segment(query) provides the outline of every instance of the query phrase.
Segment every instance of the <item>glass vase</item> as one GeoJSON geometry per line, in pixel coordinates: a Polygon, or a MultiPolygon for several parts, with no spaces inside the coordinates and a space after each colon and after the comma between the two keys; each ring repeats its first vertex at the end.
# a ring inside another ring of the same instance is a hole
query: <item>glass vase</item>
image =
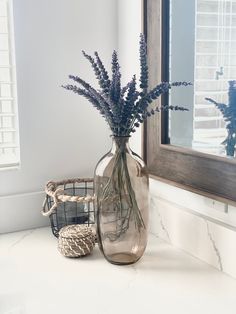
{"type": "Polygon", "coordinates": [[[112,147],[109,153],[104,156],[98,163],[95,172],[94,185],[95,183],[96,209],[97,236],[100,249],[106,259],[113,264],[124,265],[135,263],[141,258],[145,250],[147,242],[148,224],[149,209],[148,206],[148,174],[145,164],[141,158],[130,149],[129,144],[129,137],[113,137],[112,147]]]}

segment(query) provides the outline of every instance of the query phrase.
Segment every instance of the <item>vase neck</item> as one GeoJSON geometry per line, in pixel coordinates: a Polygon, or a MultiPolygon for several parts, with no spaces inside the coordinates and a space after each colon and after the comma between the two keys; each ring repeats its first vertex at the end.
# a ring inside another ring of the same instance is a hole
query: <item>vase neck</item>
{"type": "Polygon", "coordinates": [[[113,136],[112,139],[112,145],[111,152],[114,153],[119,149],[119,150],[123,150],[127,152],[131,152],[130,146],[129,145],[129,141],[130,137],[124,137],[126,136],[121,137],[117,137],[113,136]]]}

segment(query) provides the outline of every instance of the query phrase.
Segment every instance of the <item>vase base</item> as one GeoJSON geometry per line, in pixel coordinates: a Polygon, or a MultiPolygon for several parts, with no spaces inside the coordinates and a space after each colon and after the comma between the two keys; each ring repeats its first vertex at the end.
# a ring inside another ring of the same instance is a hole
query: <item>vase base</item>
{"type": "Polygon", "coordinates": [[[117,265],[127,265],[132,264],[138,261],[140,257],[137,257],[137,255],[127,252],[122,252],[124,253],[117,253],[109,255],[105,258],[111,263],[117,265]]]}

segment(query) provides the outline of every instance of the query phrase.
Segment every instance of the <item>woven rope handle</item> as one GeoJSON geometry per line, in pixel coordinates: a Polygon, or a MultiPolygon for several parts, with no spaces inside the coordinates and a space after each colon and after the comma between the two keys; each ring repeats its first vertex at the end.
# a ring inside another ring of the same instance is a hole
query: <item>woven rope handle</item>
{"type": "Polygon", "coordinates": [[[95,200],[94,196],[87,195],[85,196],[73,196],[65,194],[65,193],[64,189],[60,188],[56,188],[61,185],[62,185],[78,183],[89,183],[93,182],[93,178],[75,178],[77,179],[72,179],[64,180],[59,182],[49,181],[46,186],[45,191],[47,195],[45,199],[43,204],[43,208],[41,212],[43,216],[49,216],[56,211],[57,208],[59,203],[66,202],[91,202],[95,200]],[[48,196],[52,197],[54,203],[52,207],[46,211],[47,199],[48,196]]]}

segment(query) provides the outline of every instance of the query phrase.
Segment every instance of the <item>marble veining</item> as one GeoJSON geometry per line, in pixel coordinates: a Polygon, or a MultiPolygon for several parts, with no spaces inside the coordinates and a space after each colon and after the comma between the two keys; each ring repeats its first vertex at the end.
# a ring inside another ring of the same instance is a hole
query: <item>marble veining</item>
{"type": "Polygon", "coordinates": [[[23,233],[21,237],[20,237],[14,242],[10,245],[9,249],[13,248],[24,240],[25,238],[30,236],[35,230],[36,229],[32,229],[32,230],[23,231],[26,233],[23,233]]]}
{"type": "Polygon", "coordinates": [[[50,228],[43,228],[30,231],[19,232],[14,234],[0,235],[0,314],[63,314],[67,313],[110,314],[130,313],[141,314],[145,313],[154,314],[158,312],[168,314],[179,313],[183,314],[191,312],[191,314],[207,313],[222,314],[236,314],[236,301],[235,297],[236,281],[203,262],[189,255],[154,236],[150,235],[146,252],[142,259],[134,265],[122,266],[111,265],[103,257],[96,246],[92,255],[81,259],[72,259],[61,256],[57,249],[57,240],[51,233],[50,228]]]}
{"type": "Polygon", "coordinates": [[[171,242],[170,236],[168,230],[163,221],[160,211],[157,209],[157,213],[159,218],[160,224],[160,225],[162,229],[165,233],[168,240],[168,242],[172,243],[171,242]]]}
{"type": "Polygon", "coordinates": [[[219,249],[217,247],[216,243],[210,230],[209,224],[207,220],[206,219],[202,219],[204,220],[206,224],[207,232],[208,237],[212,244],[212,246],[216,255],[216,256],[218,260],[219,269],[222,271],[223,271],[223,268],[221,255],[219,249]]]}
{"type": "Polygon", "coordinates": [[[134,286],[135,286],[135,283],[138,277],[139,273],[138,272],[138,268],[137,270],[136,264],[132,264],[131,266],[130,264],[130,267],[133,271],[132,279],[131,277],[127,286],[127,290],[128,290],[134,286]]]}
{"type": "Polygon", "coordinates": [[[236,232],[222,224],[217,222],[206,216],[201,215],[192,211],[186,210],[186,207],[175,204],[173,200],[166,200],[154,193],[150,195],[150,210],[151,214],[150,221],[150,232],[157,235],[160,238],[183,250],[218,269],[219,270],[235,278],[236,278],[236,232]]]}
{"type": "MultiPolygon", "coordinates": [[[[160,211],[156,205],[155,201],[152,196],[150,199],[150,205],[152,209],[152,210],[156,212],[158,217],[160,226],[165,235],[166,235],[165,240],[167,240],[170,244],[171,242],[170,235],[161,215],[160,211]]],[[[154,234],[153,230],[151,233],[154,234]]]]}

